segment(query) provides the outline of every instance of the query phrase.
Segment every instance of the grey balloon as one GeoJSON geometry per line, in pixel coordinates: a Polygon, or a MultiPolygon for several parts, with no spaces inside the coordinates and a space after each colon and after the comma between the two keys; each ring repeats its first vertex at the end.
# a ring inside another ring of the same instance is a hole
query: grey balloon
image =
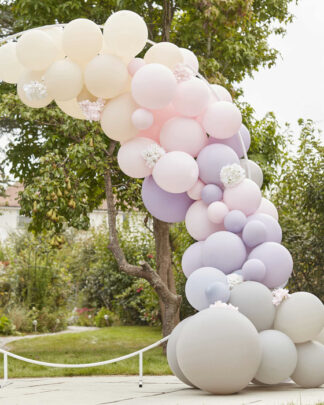
{"type": "Polygon", "coordinates": [[[324,382],[324,345],[318,342],[312,341],[296,345],[297,351],[297,365],[295,370],[291,377],[294,382],[304,388],[311,388],[320,387],[324,382]]]}
{"type": "Polygon", "coordinates": [[[193,317],[189,317],[180,322],[173,330],[168,340],[167,347],[167,357],[168,363],[174,375],[180,380],[184,383],[190,386],[194,386],[187,378],[183,373],[180,367],[177,359],[176,350],[177,341],[180,334],[185,324],[190,321],[193,317]]]}
{"type": "Polygon", "coordinates": [[[232,394],[238,392],[248,385],[256,373],[261,360],[261,350],[259,336],[253,324],[243,315],[237,311],[224,308],[211,307],[195,315],[190,322],[185,324],[179,336],[176,349],[178,362],[182,371],[195,386],[205,391],[217,394],[232,394]]]}
{"type": "Polygon", "coordinates": [[[272,293],[267,287],[260,283],[252,281],[247,281],[237,285],[231,290],[230,303],[238,308],[240,312],[250,319],[258,331],[260,331],[272,328],[276,311],[272,301],[272,293]]]}
{"type": "Polygon", "coordinates": [[[205,292],[206,296],[209,303],[212,304],[218,301],[221,301],[227,303],[229,299],[230,295],[230,289],[228,285],[222,282],[216,282],[206,287],[205,292]]]}
{"type": "Polygon", "coordinates": [[[283,333],[275,330],[266,330],[259,333],[262,353],[261,358],[261,362],[255,377],[256,381],[266,384],[278,384],[291,376],[295,369],[297,364],[297,351],[295,345],[289,337],[283,333]]]}

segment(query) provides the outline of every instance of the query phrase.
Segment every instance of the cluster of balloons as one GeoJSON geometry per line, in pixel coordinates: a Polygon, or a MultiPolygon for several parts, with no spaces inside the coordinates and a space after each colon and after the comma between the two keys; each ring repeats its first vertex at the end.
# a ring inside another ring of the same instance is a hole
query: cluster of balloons
{"type": "Polygon", "coordinates": [[[170,223],[184,221],[189,234],[196,240],[183,254],[182,269],[187,278],[186,295],[192,306],[201,312],[178,327],[168,342],[174,353],[169,360],[174,372],[197,387],[219,393],[236,392],[253,378],[265,383],[281,380],[294,373],[295,382],[304,381],[303,373],[296,366],[298,356],[309,358],[324,350],[309,342],[323,325],[323,309],[318,309],[318,317],[306,308],[323,305],[313,297],[294,295],[280,306],[276,314],[269,289],[281,287],[287,283],[293,267],[291,255],[281,243],[282,234],[276,207],[260,193],[264,175],[259,166],[246,157],[251,141],[249,131],[242,123],[241,113],[224,87],[210,84],[199,75],[199,62],[193,52],[168,42],[156,43],[146,51],[143,58],[137,57],[144,49],[148,41],[148,29],[143,19],[132,11],[122,10],[110,16],[102,29],[88,19],[75,19],[63,27],[45,27],[24,32],[16,42],[9,42],[0,48],[0,79],[17,85],[18,97],[29,107],[38,108],[45,107],[53,101],[68,115],[77,119],[100,121],[103,132],[110,138],[120,143],[118,158],[120,169],[131,178],[143,178],[142,197],[147,210],[157,219],[170,223]],[[281,374],[269,373],[275,360],[280,364],[281,374]],[[227,310],[226,303],[238,306],[240,312],[227,310]],[[225,308],[208,308],[216,302],[224,303],[225,308]],[[231,290],[232,280],[245,281],[231,290]],[[268,356],[280,346],[283,350],[276,356],[268,356]],[[209,349],[215,356],[215,362],[210,361],[209,349]]]}

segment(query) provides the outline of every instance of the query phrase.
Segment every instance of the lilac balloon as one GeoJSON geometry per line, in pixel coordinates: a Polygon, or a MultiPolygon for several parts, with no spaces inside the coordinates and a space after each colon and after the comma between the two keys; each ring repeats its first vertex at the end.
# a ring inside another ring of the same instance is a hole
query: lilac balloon
{"type": "Polygon", "coordinates": [[[215,184],[222,187],[222,183],[220,179],[220,172],[223,166],[230,165],[234,163],[239,164],[239,160],[237,154],[229,146],[221,144],[213,144],[207,146],[201,150],[197,158],[197,162],[199,167],[199,176],[202,181],[207,184],[215,184]]]}
{"type": "Polygon", "coordinates": [[[202,254],[202,247],[204,243],[203,241],[199,241],[199,242],[194,243],[187,248],[182,257],[182,268],[183,272],[187,278],[191,275],[191,273],[198,269],[203,267],[202,254]]]}
{"type": "Polygon", "coordinates": [[[209,236],[206,240],[202,248],[203,254],[203,262],[205,266],[215,267],[221,270],[226,274],[230,273],[241,268],[246,258],[246,249],[240,237],[233,233],[225,231],[219,231],[209,236]]]}
{"type": "Polygon", "coordinates": [[[223,196],[223,192],[221,188],[216,185],[212,184],[208,184],[202,189],[201,193],[201,197],[204,202],[208,205],[216,201],[221,201],[223,196]]]}
{"type": "Polygon", "coordinates": [[[266,242],[275,242],[280,243],[282,239],[282,231],[280,226],[278,222],[271,216],[266,214],[260,213],[261,214],[256,214],[249,216],[247,220],[248,222],[256,220],[260,221],[265,225],[266,231],[266,242]]]}
{"type": "Polygon", "coordinates": [[[234,233],[238,233],[241,232],[246,223],[247,219],[246,215],[241,211],[239,210],[232,210],[225,216],[224,221],[224,226],[226,230],[234,233]]]}
{"type": "Polygon", "coordinates": [[[266,272],[266,268],[263,262],[258,259],[250,259],[245,262],[242,268],[242,275],[245,281],[254,281],[261,282],[265,276],[266,272]]]}
{"type": "Polygon", "coordinates": [[[245,244],[249,247],[254,247],[266,241],[266,227],[261,221],[257,220],[253,220],[249,222],[245,225],[245,226],[242,233],[242,238],[245,244]]]}
{"type": "Polygon", "coordinates": [[[153,216],[162,221],[172,223],[184,221],[188,209],[193,202],[193,200],[188,197],[187,193],[170,193],[163,190],[156,184],[152,176],[147,176],[144,180],[142,187],[142,199],[146,208],[153,216]]]}
{"type": "Polygon", "coordinates": [[[266,269],[266,274],[262,282],[265,285],[270,288],[276,288],[280,286],[287,281],[292,272],[293,266],[293,261],[291,255],[287,249],[282,245],[278,243],[274,242],[265,242],[252,250],[247,259],[258,259],[262,261],[265,265],[266,269]]]}
{"type": "MultiPolygon", "coordinates": [[[[239,158],[241,158],[244,156],[244,152],[241,143],[239,136],[239,134],[236,134],[230,138],[224,139],[218,139],[211,137],[209,137],[209,144],[219,143],[224,144],[230,147],[235,151],[239,158]]],[[[247,152],[249,148],[251,143],[251,139],[250,134],[248,130],[244,124],[242,124],[240,131],[242,136],[244,145],[245,145],[246,150],[247,152]]]]}
{"type": "Polygon", "coordinates": [[[205,292],[207,299],[210,304],[214,304],[217,301],[221,301],[227,303],[230,297],[230,289],[228,285],[222,282],[218,282],[213,283],[206,288],[205,292]]]}

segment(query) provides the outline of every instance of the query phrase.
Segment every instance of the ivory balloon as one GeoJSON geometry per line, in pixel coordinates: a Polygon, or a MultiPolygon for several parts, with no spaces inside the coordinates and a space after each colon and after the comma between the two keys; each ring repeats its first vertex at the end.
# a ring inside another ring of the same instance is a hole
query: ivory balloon
{"type": "Polygon", "coordinates": [[[63,41],[62,43],[63,37],[63,31],[64,31],[63,27],[52,27],[43,30],[51,37],[58,51],[56,57],[55,61],[56,60],[64,59],[66,55],[63,49],[63,41]]]}
{"type": "Polygon", "coordinates": [[[57,55],[59,51],[55,44],[50,35],[43,31],[38,29],[34,29],[26,32],[18,39],[16,51],[17,51],[17,56],[22,65],[26,68],[32,70],[41,71],[47,69],[56,59],[57,55]]]}
{"type": "Polygon", "coordinates": [[[33,108],[40,108],[45,107],[53,101],[53,99],[46,90],[44,97],[34,97],[28,96],[28,92],[26,93],[24,86],[33,84],[31,82],[38,82],[40,86],[44,86],[42,78],[43,74],[42,72],[32,71],[25,71],[20,78],[17,84],[17,93],[22,102],[26,105],[33,108]]]}
{"type": "Polygon", "coordinates": [[[195,200],[200,200],[201,198],[201,193],[205,185],[199,178],[198,180],[194,185],[194,186],[187,191],[188,196],[192,199],[195,200]]]}
{"type": "Polygon", "coordinates": [[[101,125],[102,129],[106,135],[110,138],[120,142],[124,142],[134,137],[138,133],[138,129],[133,125],[131,118],[133,113],[138,107],[129,93],[125,93],[113,99],[107,103],[102,113],[101,118],[101,125]]]}
{"type": "Polygon", "coordinates": [[[74,99],[66,101],[56,101],[57,106],[66,114],[72,117],[73,118],[85,120],[86,118],[83,113],[79,103],[77,99],[75,97],[74,99]]]}
{"type": "Polygon", "coordinates": [[[251,160],[246,161],[245,159],[241,159],[240,162],[241,167],[245,170],[246,176],[248,179],[248,169],[249,167],[250,175],[250,179],[253,181],[261,188],[263,183],[263,174],[262,170],[258,164],[251,160]]]}
{"type": "MultiPolygon", "coordinates": [[[[242,211],[245,215],[250,215],[254,213],[260,205],[262,196],[259,187],[252,180],[248,179],[244,179],[243,181],[234,187],[227,187],[224,191],[223,200],[230,210],[238,210],[242,211]]],[[[209,145],[212,146],[217,146],[215,145],[209,145]]]]}
{"type": "Polygon", "coordinates": [[[212,93],[213,98],[217,101],[221,101],[232,102],[232,98],[231,95],[227,89],[220,85],[215,84],[211,84],[212,90],[213,90],[212,93]]]}
{"type": "Polygon", "coordinates": [[[112,98],[121,94],[127,86],[128,80],[128,72],[126,67],[118,57],[111,55],[98,55],[91,60],[85,67],[84,76],[86,87],[91,93],[97,97],[106,98],[112,98]]]}
{"type": "Polygon", "coordinates": [[[63,48],[67,56],[76,63],[83,64],[89,61],[98,54],[102,47],[103,41],[103,37],[99,26],[92,21],[84,18],[80,18],[71,21],[65,26],[63,36],[63,48]]]}
{"type": "Polygon", "coordinates": [[[200,79],[194,77],[189,80],[185,81],[178,84],[173,100],[174,107],[179,114],[189,117],[196,117],[204,111],[207,107],[209,101],[210,95],[210,91],[207,85],[200,79]]]}
{"type": "Polygon", "coordinates": [[[11,84],[17,83],[19,79],[25,70],[24,68],[18,59],[16,53],[16,43],[10,42],[0,47],[0,79],[8,83],[13,83],[11,84]]]}
{"type": "Polygon", "coordinates": [[[221,139],[229,138],[235,135],[239,130],[241,126],[242,122],[242,117],[240,112],[238,108],[233,104],[229,102],[223,101],[219,101],[209,105],[203,117],[203,126],[208,134],[213,137],[221,139]]]}
{"type": "Polygon", "coordinates": [[[50,96],[59,101],[67,101],[77,97],[77,95],[81,92],[83,85],[83,77],[82,72],[79,66],[75,63],[66,59],[54,62],[46,72],[44,76],[45,85],[50,96]]]}
{"type": "Polygon", "coordinates": [[[183,63],[187,66],[191,68],[194,74],[197,74],[199,70],[199,64],[198,60],[196,56],[191,50],[184,48],[180,48],[180,51],[182,55],[183,59],[183,63]]]}
{"type": "Polygon", "coordinates": [[[147,64],[156,63],[164,65],[171,69],[172,69],[178,64],[183,62],[183,58],[182,54],[180,50],[177,46],[172,43],[168,42],[162,42],[155,44],[149,48],[144,57],[144,60],[147,64]]]}
{"type": "Polygon", "coordinates": [[[79,93],[77,97],[77,101],[79,102],[83,101],[88,100],[92,102],[96,101],[97,99],[97,97],[96,97],[88,91],[88,89],[84,86],[80,93],[79,93]]]}
{"type": "Polygon", "coordinates": [[[278,221],[278,212],[276,208],[272,202],[267,199],[263,197],[262,196],[261,202],[259,206],[255,212],[255,214],[261,213],[263,214],[267,214],[271,216],[277,221],[278,221]]]}

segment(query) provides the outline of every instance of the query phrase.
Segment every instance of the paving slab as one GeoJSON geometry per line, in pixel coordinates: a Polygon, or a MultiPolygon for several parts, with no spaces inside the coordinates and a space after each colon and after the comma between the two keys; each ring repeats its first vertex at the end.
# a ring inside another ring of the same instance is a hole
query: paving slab
{"type": "Polygon", "coordinates": [[[291,383],[285,383],[275,387],[259,386],[252,384],[238,394],[223,396],[215,396],[186,386],[173,376],[148,376],[144,378],[144,384],[143,388],[138,388],[138,376],[96,376],[94,377],[80,377],[29,379],[15,379],[9,380],[10,384],[0,389],[0,405],[97,405],[120,404],[131,405],[138,404],[142,405],[157,404],[180,405],[184,404],[215,405],[239,405],[258,404],[285,405],[310,405],[324,403],[324,386],[316,389],[303,389],[291,383]]]}

